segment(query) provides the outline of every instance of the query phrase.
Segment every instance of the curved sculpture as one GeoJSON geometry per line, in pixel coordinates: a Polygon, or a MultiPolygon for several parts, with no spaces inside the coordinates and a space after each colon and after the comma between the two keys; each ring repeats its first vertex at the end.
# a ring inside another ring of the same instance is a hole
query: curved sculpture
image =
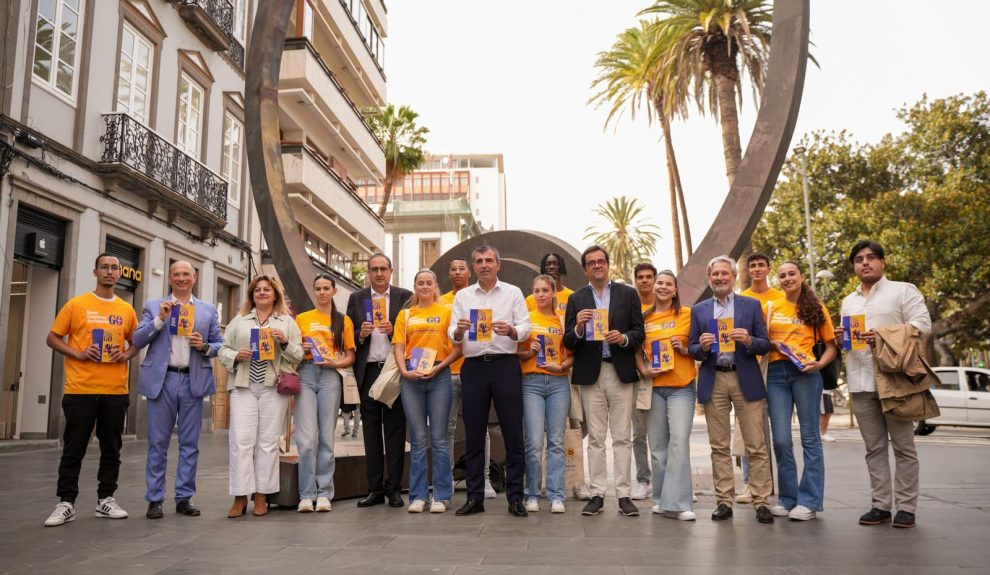
{"type": "Polygon", "coordinates": [[[446,252],[430,267],[437,275],[442,293],[451,289],[448,273],[450,261],[455,257],[464,258],[470,262],[471,251],[476,247],[486,243],[499,249],[502,265],[498,279],[517,286],[526,294],[530,293],[530,282],[539,272],[539,262],[543,255],[550,252],[558,253],[562,256],[569,275],[563,278],[563,283],[574,291],[587,283],[580,262],[580,253],[567,243],[551,235],[535,231],[514,230],[490,232],[478,235],[462,242],[446,252]]]}
{"type": "Polygon", "coordinates": [[[281,154],[279,119],[278,87],[282,53],[294,0],[266,0],[258,4],[246,66],[245,109],[246,142],[253,195],[263,234],[279,277],[297,310],[311,309],[314,303],[306,282],[315,275],[315,269],[307,253],[286,193],[281,154]]]}
{"type": "Polygon", "coordinates": [[[754,129],[733,184],[715,222],[677,277],[682,301],[689,303],[699,301],[708,291],[706,265],[711,258],[723,254],[738,258],[754,231],[770,198],[789,148],[800,106],[808,57],[809,21],[809,0],[775,0],[773,10],[773,33],[763,101],[760,108],[754,129]]]}

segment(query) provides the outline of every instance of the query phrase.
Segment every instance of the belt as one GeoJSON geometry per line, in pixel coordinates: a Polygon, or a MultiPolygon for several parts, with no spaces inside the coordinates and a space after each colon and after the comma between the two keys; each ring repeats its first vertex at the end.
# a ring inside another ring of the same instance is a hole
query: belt
{"type": "Polygon", "coordinates": [[[380,368],[383,368],[386,362],[384,361],[376,362],[378,361],[370,361],[372,362],[367,362],[367,365],[377,365],[379,369],[380,368]]]}
{"type": "Polygon", "coordinates": [[[715,367],[716,371],[725,372],[733,372],[737,370],[737,365],[716,365],[715,367]]]}
{"type": "Polygon", "coordinates": [[[496,361],[512,357],[513,358],[518,357],[514,354],[502,353],[498,353],[494,354],[484,354],[477,356],[468,357],[467,359],[472,360],[478,360],[488,362],[496,361]]]}
{"type": "Polygon", "coordinates": [[[603,357],[602,360],[605,363],[613,363],[613,360],[611,356],[607,356],[609,357],[603,357]]]}
{"type": "Polygon", "coordinates": [[[168,366],[167,371],[176,373],[180,373],[185,374],[189,373],[189,368],[188,366],[182,367],[168,366]]]}

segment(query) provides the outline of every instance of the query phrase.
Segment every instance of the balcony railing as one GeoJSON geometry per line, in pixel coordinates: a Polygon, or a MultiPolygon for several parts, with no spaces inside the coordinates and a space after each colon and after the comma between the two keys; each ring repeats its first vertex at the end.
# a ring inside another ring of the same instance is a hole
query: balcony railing
{"type": "Polygon", "coordinates": [[[385,46],[380,34],[367,13],[362,0],[339,0],[362,40],[368,52],[382,76],[385,77],[385,46]]]}
{"type": "Polygon", "coordinates": [[[245,69],[245,50],[243,45],[235,38],[231,37],[229,46],[226,53],[228,58],[235,66],[239,70],[243,72],[245,69]]]}
{"type": "Polygon", "coordinates": [[[384,144],[380,141],[374,132],[368,120],[348,94],[307,37],[299,38],[287,38],[284,43],[284,51],[306,49],[311,54],[335,87],[361,121],[378,146],[384,153],[385,149],[384,144]]]}
{"type": "Polygon", "coordinates": [[[226,51],[233,36],[234,22],[234,7],[229,0],[167,0],[178,5],[178,10],[189,26],[213,49],[219,51],[226,51]]]}
{"type": "Polygon", "coordinates": [[[152,207],[160,202],[175,209],[182,209],[182,214],[209,228],[226,226],[228,185],[224,178],[178,148],[170,142],[128,115],[122,113],[104,114],[106,130],[100,139],[104,144],[104,151],[100,161],[106,165],[107,171],[117,171],[125,178],[124,187],[149,197],[152,207]]]}

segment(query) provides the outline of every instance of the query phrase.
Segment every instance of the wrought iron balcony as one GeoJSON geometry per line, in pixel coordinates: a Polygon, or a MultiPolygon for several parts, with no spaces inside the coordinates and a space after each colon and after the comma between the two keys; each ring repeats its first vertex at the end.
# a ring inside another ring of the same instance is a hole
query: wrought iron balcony
{"type": "Polygon", "coordinates": [[[226,226],[228,185],[224,178],[182,151],[170,142],[125,113],[103,114],[106,130],[100,139],[104,144],[104,151],[100,161],[104,172],[110,173],[120,186],[146,198],[149,203],[149,213],[153,213],[160,205],[166,208],[172,221],[180,212],[183,217],[197,223],[206,230],[220,228],[226,226]]]}
{"type": "Polygon", "coordinates": [[[227,51],[233,36],[234,18],[234,7],[229,0],[167,0],[178,5],[177,10],[190,28],[199,35],[206,44],[216,51],[227,51]]]}
{"type": "Polygon", "coordinates": [[[241,45],[239,41],[232,37],[231,36],[229,46],[226,53],[227,57],[236,68],[242,72],[245,70],[245,50],[243,45],[241,45]]]}

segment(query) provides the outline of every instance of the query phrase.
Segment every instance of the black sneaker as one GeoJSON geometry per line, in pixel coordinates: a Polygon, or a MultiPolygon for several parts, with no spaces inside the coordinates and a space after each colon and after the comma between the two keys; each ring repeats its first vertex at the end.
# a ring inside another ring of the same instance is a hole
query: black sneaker
{"type": "Polygon", "coordinates": [[[870,511],[861,516],[859,520],[859,524],[864,525],[877,525],[891,521],[891,512],[872,507],[870,511]]]}
{"type": "Polygon", "coordinates": [[[894,517],[892,526],[895,528],[911,528],[915,527],[915,515],[916,514],[904,511],[898,511],[894,517]]]}
{"type": "Polygon", "coordinates": [[[589,502],[582,510],[582,515],[591,516],[599,514],[602,510],[604,501],[602,496],[593,496],[589,502]]]}
{"type": "Polygon", "coordinates": [[[639,516],[639,510],[636,505],[632,503],[631,498],[628,497],[618,498],[619,513],[624,516],[639,516]]]}
{"type": "Polygon", "coordinates": [[[152,501],[148,503],[148,508],[146,514],[147,519],[163,519],[163,501],[152,501]]]}

